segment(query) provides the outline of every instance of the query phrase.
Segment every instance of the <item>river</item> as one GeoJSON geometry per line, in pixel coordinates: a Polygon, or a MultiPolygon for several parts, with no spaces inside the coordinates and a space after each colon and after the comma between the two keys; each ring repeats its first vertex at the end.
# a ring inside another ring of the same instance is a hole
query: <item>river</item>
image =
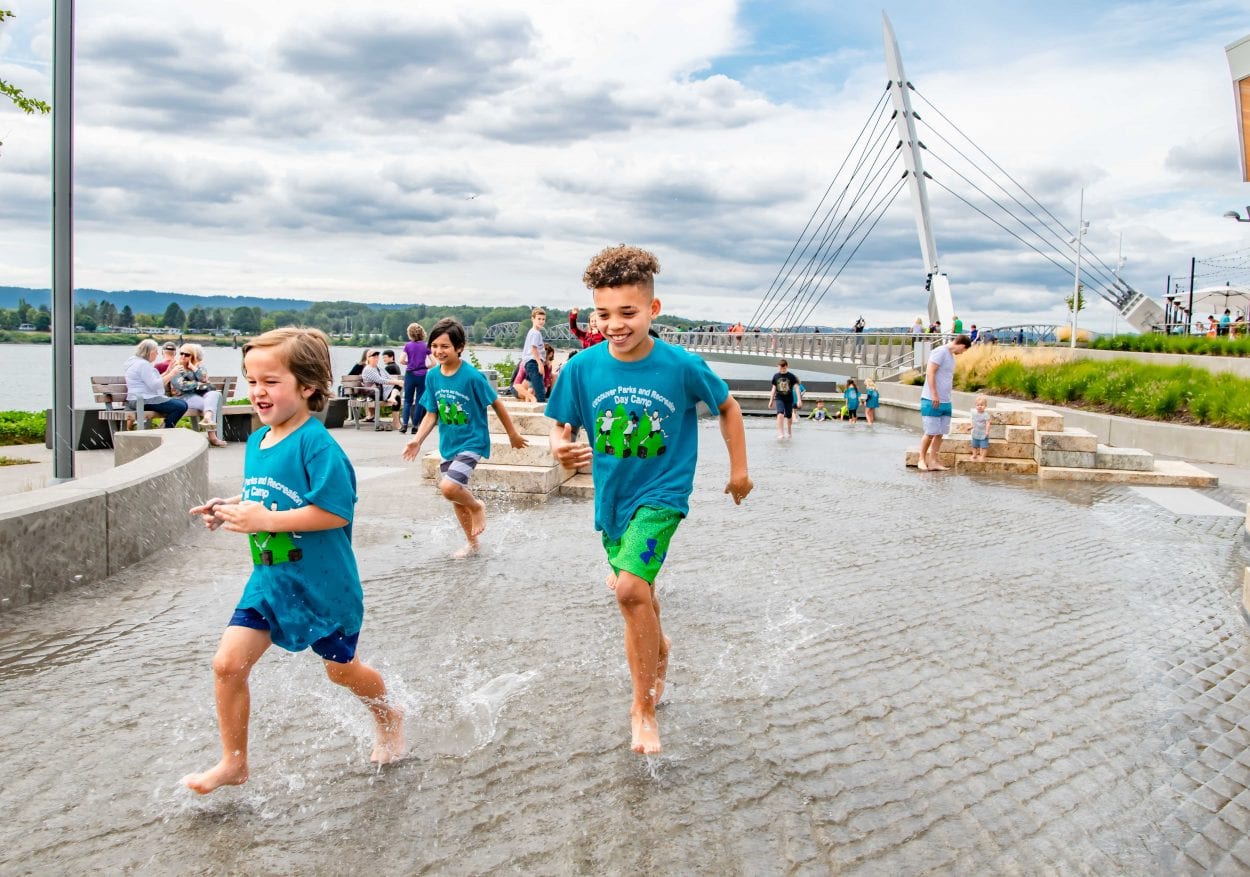
{"type": "MultiPolygon", "coordinates": [[[[0,410],[38,411],[50,407],[53,392],[52,373],[52,346],[47,344],[0,344],[0,401],[0,410]]],[[[122,374],[122,365],[133,349],[129,345],[75,346],[74,361],[74,405],[80,408],[97,407],[92,396],[90,380],[92,376],[122,374]]],[[[240,378],[236,396],[246,395],[246,385],[242,378],[240,351],[229,347],[205,347],[205,362],[211,375],[236,375],[240,378]]],[[[769,378],[773,368],[738,364],[715,364],[716,372],[725,378],[769,378]]],[[[335,376],[346,374],[359,358],[361,347],[333,347],[332,356],[335,376]]],[[[485,366],[510,357],[519,358],[519,349],[482,346],[470,348],[485,366]]],[[[561,350],[557,352],[557,362],[563,362],[566,352],[561,350]]]]}

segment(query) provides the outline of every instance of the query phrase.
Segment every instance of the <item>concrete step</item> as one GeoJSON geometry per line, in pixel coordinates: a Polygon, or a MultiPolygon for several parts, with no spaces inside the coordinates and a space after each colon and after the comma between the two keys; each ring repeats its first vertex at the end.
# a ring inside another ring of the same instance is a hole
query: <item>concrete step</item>
{"type": "Polygon", "coordinates": [[[1096,436],[1084,429],[1073,427],[1068,427],[1061,432],[1049,431],[1037,431],[1035,435],[1035,442],[1039,449],[1046,451],[1072,451],[1094,454],[1097,450],[1098,442],[1096,436]]]}
{"type": "Polygon", "coordinates": [[[1150,452],[1135,448],[1116,448],[1105,445],[1098,444],[1095,458],[1095,469],[1108,469],[1142,471],[1154,471],[1154,457],[1150,452]]]}
{"type": "Polygon", "coordinates": [[[1008,459],[991,457],[983,461],[973,461],[969,455],[958,454],[956,458],[956,471],[961,474],[1020,474],[1031,475],[1036,474],[1038,468],[1036,463],[1031,459],[1008,459]]]}
{"type": "Polygon", "coordinates": [[[1036,431],[1057,432],[1064,432],[1064,424],[1063,415],[1049,410],[1034,410],[1032,413],[1032,426],[1036,431]]]}
{"type": "Polygon", "coordinates": [[[513,448],[507,435],[502,433],[491,433],[491,452],[487,462],[499,465],[552,466],[557,464],[550,453],[549,440],[548,435],[524,435],[529,444],[526,448],[518,449],[513,448]]]}
{"type": "Polygon", "coordinates": [[[1035,444],[1034,459],[1039,466],[1092,469],[1096,468],[1096,453],[1092,452],[1069,450],[1045,450],[1035,444]]]}
{"type": "MultiPolygon", "coordinates": [[[[1025,459],[1034,460],[1035,448],[1034,443],[1014,442],[1009,442],[991,439],[988,456],[992,458],[1025,459]]],[[[971,454],[971,439],[969,435],[951,435],[943,439],[942,446],[942,453],[971,454]]]]}
{"type": "MultiPolygon", "coordinates": [[[[509,415],[514,425],[521,434],[526,436],[549,435],[551,428],[556,424],[554,420],[539,413],[519,411],[515,414],[510,410],[509,415]]],[[[503,427],[493,409],[488,414],[489,432],[499,434],[505,434],[503,427]]]]}
{"type": "MultiPolygon", "coordinates": [[[[957,462],[955,454],[944,450],[938,454],[938,461],[943,465],[954,468],[957,462]]],[[[916,468],[919,460],[919,448],[914,449],[910,449],[905,452],[905,466],[916,468]]]]}
{"type": "MultiPolygon", "coordinates": [[[[570,470],[554,466],[503,465],[497,463],[483,462],[478,464],[470,483],[470,489],[474,491],[492,491],[512,493],[548,495],[574,474],[570,470]]],[[[439,456],[431,454],[422,459],[423,476],[432,480],[439,476],[439,456]]]]}
{"type": "Polygon", "coordinates": [[[520,413],[531,414],[543,414],[547,403],[522,401],[510,396],[500,396],[510,415],[514,416],[520,413]]]}
{"type": "Polygon", "coordinates": [[[1196,487],[1213,487],[1218,485],[1218,478],[1185,461],[1156,460],[1153,471],[1116,470],[1058,467],[1039,467],[1038,473],[1040,478],[1048,480],[1073,480],[1144,485],[1196,487]]]}
{"type": "Polygon", "coordinates": [[[594,498],[594,487],[592,477],[588,474],[577,474],[560,485],[558,491],[559,495],[580,498],[594,498]]]}

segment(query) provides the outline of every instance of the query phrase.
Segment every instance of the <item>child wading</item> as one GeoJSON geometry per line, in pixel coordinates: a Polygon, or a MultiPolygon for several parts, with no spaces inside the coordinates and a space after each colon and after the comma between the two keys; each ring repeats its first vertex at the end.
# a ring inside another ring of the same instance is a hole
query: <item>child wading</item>
{"type": "Polygon", "coordinates": [[[632,750],[649,755],[662,751],[655,709],[663,690],[671,643],[661,629],[654,584],[680,520],[687,514],[696,463],[698,431],[696,405],[700,400],[720,413],[720,428],[729,452],[730,476],[725,490],[737,504],[753,490],[747,467],[744,427],[738,403],[729,395],[727,386],[700,358],[648,335],[652,321],[660,312],[660,301],[654,297],[654,276],[660,268],[653,254],[631,246],[606,249],[591,262],[582,279],[593,292],[598,325],[607,342],[588,348],[566,365],[545,411],[557,422],[550,439],[553,456],[565,466],[574,468],[593,463],[596,529],[600,531],[611,570],[607,586],[613,589],[625,624],[625,645],[633,686],[631,711],[632,750]],[[593,445],[571,441],[577,429],[585,429],[593,445]]]}
{"type": "Polygon", "coordinates": [[[402,711],[389,703],[382,676],[355,656],[363,614],[363,596],[350,538],[357,484],[351,462],[311,412],[322,410],[331,391],[332,375],[328,341],[321,331],[287,328],[267,332],[243,346],[244,369],[252,402],[263,427],[251,435],[246,448],[243,493],[230,499],[212,499],[189,511],[202,516],[207,527],[249,534],[254,569],[214,656],[215,695],[223,754],[219,763],[208,771],[185,776],[183,783],[203,795],[221,786],[241,784],[248,779],[249,672],[271,643],[294,652],[310,648],[324,660],[328,678],[352,691],[368,707],[376,723],[377,739],[370,760],[386,764],[403,756],[402,711]]]}
{"type": "Polygon", "coordinates": [[[439,431],[440,470],[442,474],[440,489],[444,497],[450,501],[466,537],[466,545],[452,556],[462,558],[479,550],[478,538],[486,526],[486,506],[470,492],[468,485],[477,463],[490,456],[490,439],[486,408],[494,408],[514,448],[524,448],[529,443],[516,430],[506,408],[493,387],[477,369],[462,362],[461,355],[466,343],[464,327],[454,318],[444,318],[436,323],[429,333],[429,349],[438,366],[427,373],[425,390],[420,403],[427,413],[403,452],[403,458],[410,461],[418,459],[423,442],[437,424],[439,431]]]}

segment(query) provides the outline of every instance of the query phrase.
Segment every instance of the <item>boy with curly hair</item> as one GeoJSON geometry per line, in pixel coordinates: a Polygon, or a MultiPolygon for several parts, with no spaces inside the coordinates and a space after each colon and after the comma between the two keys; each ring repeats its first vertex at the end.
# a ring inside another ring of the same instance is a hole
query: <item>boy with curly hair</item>
{"type": "Polygon", "coordinates": [[[725,491],[738,504],[753,490],[747,467],[745,433],[740,409],[725,384],[699,357],[650,335],[650,328],[662,305],[654,294],[654,277],[660,267],[653,253],[623,245],[606,249],[592,260],[582,279],[593,292],[597,322],[606,342],[590,347],[565,366],[545,413],[557,422],[550,435],[551,452],[562,465],[575,468],[591,463],[595,490],[595,528],[600,531],[611,570],[607,581],[624,619],[626,651],[632,680],[631,749],[644,755],[662,751],[655,709],[663,690],[671,642],[662,632],[654,583],[680,520],[687,515],[697,456],[697,402],[719,412],[721,432],[729,452],[730,474],[725,491]],[[585,429],[589,442],[572,441],[578,429],[585,429]]]}

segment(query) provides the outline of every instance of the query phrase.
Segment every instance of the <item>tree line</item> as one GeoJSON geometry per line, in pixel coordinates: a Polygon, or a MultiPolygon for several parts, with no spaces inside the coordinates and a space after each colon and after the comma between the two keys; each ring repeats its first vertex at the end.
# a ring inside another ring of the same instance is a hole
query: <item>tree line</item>
{"type": "MultiPolygon", "coordinates": [[[[282,309],[264,310],[259,307],[216,308],[195,306],[186,309],[177,301],[171,302],[162,313],[135,313],[128,304],[119,309],[106,299],[92,300],[75,305],[75,326],[84,332],[106,331],[110,328],[169,329],[179,333],[196,334],[236,333],[250,336],[279,326],[298,325],[321,329],[333,338],[403,341],[410,323],[419,323],[428,331],[434,322],[444,317],[454,317],[463,324],[471,341],[482,343],[492,324],[518,322],[517,336],[497,340],[507,347],[517,343],[529,326],[531,306],[494,307],[425,305],[421,304],[392,308],[385,308],[347,301],[317,302],[304,309],[282,309]]],[[[32,325],[36,331],[49,331],[51,319],[48,305],[32,306],[22,298],[14,309],[0,308],[0,329],[14,330],[23,325],[32,325]]],[[[548,308],[548,321],[551,326],[567,323],[568,311],[548,308]]],[[[693,325],[691,320],[665,315],[664,322],[683,328],[693,325]]]]}

